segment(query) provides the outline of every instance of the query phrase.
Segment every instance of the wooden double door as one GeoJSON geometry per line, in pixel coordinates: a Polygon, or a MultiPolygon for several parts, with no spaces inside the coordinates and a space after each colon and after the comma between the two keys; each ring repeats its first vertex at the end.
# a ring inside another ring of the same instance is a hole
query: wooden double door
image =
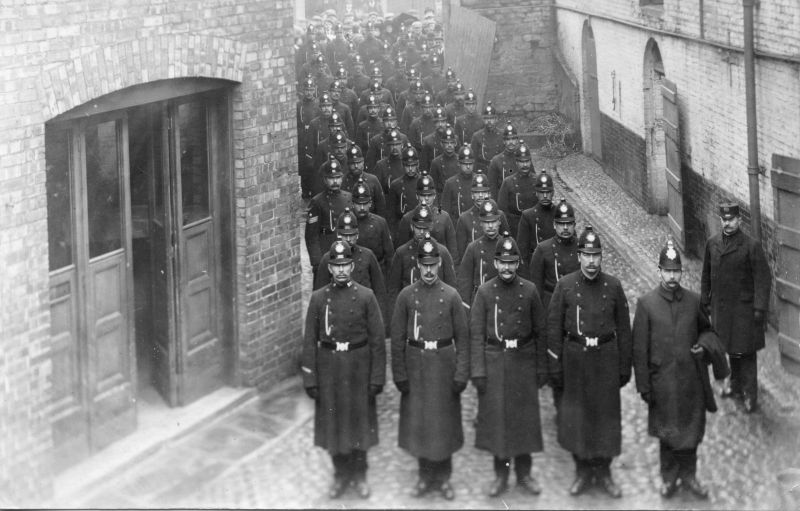
{"type": "Polygon", "coordinates": [[[56,469],[65,468],[136,429],[137,400],[150,389],[171,406],[182,406],[223,385],[228,377],[231,324],[230,291],[222,283],[223,241],[230,241],[230,233],[220,233],[228,202],[220,197],[231,189],[219,179],[230,174],[228,95],[219,91],[154,102],[89,117],[61,119],[46,128],[48,219],[51,275],[50,296],[53,375],[52,417],[56,469]]]}

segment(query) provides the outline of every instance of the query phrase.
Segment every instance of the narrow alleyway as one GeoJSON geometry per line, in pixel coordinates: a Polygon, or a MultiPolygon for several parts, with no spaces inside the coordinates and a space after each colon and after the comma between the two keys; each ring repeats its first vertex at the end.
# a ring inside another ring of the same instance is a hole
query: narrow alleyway
{"type": "MultiPolygon", "coordinates": [[[[416,460],[397,447],[398,392],[390,382],[378,400],[381,444],[369,453],[369,479],[374,495],[363,501],[348,493],[342,500],[330,501],[325,495],[333,471],[327,452],[313,446],[313,406],[296,381],[278,393],[252,401],[215,423],[166,448],[126,473],[110,478],[106,485],[74,502],[61,502],[60,506],[116,507],[333,508],[416,508],[453,509],[473,508],[650,509],[775,509],[787,505],[775,478],[780,470],[800,466],[800,398],[795,381],[781,369],[773,332],[760,356],[761,411],[748,416],[731,400],[718,399],[720,411],[709,416],[705,440],[699,450],[699,478],[709,486],[711,499],[698,502],[682,492],[666,502],[658,494],[658,442],[646,434],[646,408],[636,392],[633,381],[623,389],[623,454],[612,463],[614,474],[623,491],[623,499],[611,500],[597,489],[575,499],[566,493],[574,475],[571,456],[557,444],[550,387],[540,390],[545,451],[534,456],[534,474],[545,489],[540,497],[528,497],[513,488],[499,500],[484,496],[486,484],[493,478],[491,456],[473,447],[477,400],[474,388],[469,387],[462,400],[466,444],[454,457],[453,483],[457,499],[451,503],[436,495],[417,500],[407,495],[416,477],[416,460]]],[[[657,284],[656,258],[668,232],[662,218],[647,215],[604,174],[596,162],[582,155],[572,155],[558,162],[556,198],[563,195],[577,207],[579,228],[590,220],[605,243],[603,270],[621,279],[633,313],[637,297],[657,284]]],[[[687,258],[684,285],[698,289],[700,261],[687,258]]],[[[539,160],[536,165],[551,168],[553,162],[539,160]]]]}

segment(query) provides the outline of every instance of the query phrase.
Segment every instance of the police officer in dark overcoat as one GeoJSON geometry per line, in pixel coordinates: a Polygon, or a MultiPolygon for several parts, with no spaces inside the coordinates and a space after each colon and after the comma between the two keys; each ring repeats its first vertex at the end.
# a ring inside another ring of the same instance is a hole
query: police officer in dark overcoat
{"type": "Polygon", "coordinates": [[[352,281],[351,274],[353,267],[351,248],[346,242],[338,240],[331,245],[328,269],[332,275],[332,283],[313,292],[306,316],[302,361],[303,384],[308,395],[315,400],[314,444],[330,452],[334,467],[334,480],[329,490],[329,497],[338,498],[352,484],[360,498],[369,498],[370,490],[366,480],[367,462],[367,450],[378,443],[378,428],[375,398],[382,390],[385,382],[386,362],[384,327],[377,298],[370,289],[352,281]]]}
{"type": "Polygon", "coordinates": [[[476,168],[480,169],[486,172],[493,157],[503,151],[504,147],[502,134],[497,128],[497,111],[489,100],[482,113],[484,127],[475,132],[469,142],[476,157],[476,168]]]}
{"type": "Polygon", "coordinates": [[[626,297],[619,280],[601,270],[602,250],[599,237],[588,224],[577,241],[581,269],[565,276],[556,284],[548,311],[548,351],[552,385],[564,390],[558,417],[558,443],[572,454],[576,464],[576,479],[568,491],[572,496],[581,494],[594,479],[610,497],[619,498],[622,492],[612,478],[610,466],[613,457],[621,453],[621,423],[620,390],[631,378],[632,343],[629,311],[626,297]]]}
{"type": "Polygon", "coordinates": [[[540,178],[535,175],[530,151],[526,144],[520,143],[515,153],[517,171],[505,178],[500,187],[497,197],[497,201],[500,208],[505,213],[509,223],[510,231],[514,236],[518,236],[518,229],[522,212],[535,206],[538,201],[537,187],[540,183],[540,178]]]}
{"type": "Polygon", "coordinates": [[[457,291],[439,279],[440,253],[441,246],[427,234],[417,245],[417,261],[420,278],[400,292],[395,305],[391,326],[391,357],[393,380],[401,394],[398,445],[418,459],[418,480],[411,491],[413,496],[420,496],[437,488],[445,499],[452,500],[456,495],[449,481],[452,470],[452,455],[463,446],[464,438],[462,424],[460,395],[466,387],[469,376],[469,330],[465,310],[457,291]]]}
{"type": "Polygon", "coordinates": [[[490,193],[492,198],[497,199],[500,187],[504,179],[516,171],[516,151],[521,142],[518,136],[517,130],[509,121],[506,125],[503,131],[503,151],[496,155],[491,159],[486,173],[489,180],[490,193]]]}
{"type": "Polygon", "coordinates": [[[520,254],[516,242],[507,234],[496,241],[493,253],[496,276],[480,286],[472,303],[470,319],[471,353],[470,360],[472,381],[478,392],[478,414],[476,432],[476,447],[490,452],[494,457],[495,480],[489,485],[488,496],[497,497],[507,489],[511,460],[513,459],[518,487],[529,494],[538,495],[541,491],[540,485],[531,475],[532,458],[530,453],[543,451],[538,391],[548,380],[546,353],[546,314],[535,285],[519,276],[517,272],[520,262],[520,254]]]}
{"type": "Polygon", "coordinates": [[[436,204],[437,194],[436,185],[433,179],[423,170],[418,181],[416,190],[418,205],[412,210],[405,213],[398,226],[395,244],[398,247],[406,242],[412,237],[413,233],[411,226],[412,218],[417,212],[419,205],[424,204],[431,209],[433,218],[430,232],[434,239],[446,246],[451,255],[456,251],[456,245],[455,228],[449,215],[436,204]]]}
{"type": "Polygon", "coordinates": [[[536,179],[535,187],[536,199],[535,205],[523,211],[519,223],[517,238],[525,262],[529,262],[534,251],[539,243],[556,235],[555,226],[553,222],[556,209],[553,202],[554,187],[552,177],[543,170],[536,179]]]}
{"type": "Polygon", "coordinates": [[[702,309],[699,295],[681,286],[682,267],[680,255],[671,240],[660,252],[658,265],[661,282],[658,287],[638,299],[633,325],[633,360],[637,389],[648,407],[648,433],[660,440],[661,495],[665,498],[672,497],[680,484],[696,496],[704,499],[708,497],[708,490],[696,479],[697,449],[705,433],[707,403],[711,404],[711,411],[716,411],[707,366],[712,361],[716,378],[723,378],[729,373],[724,348],[712,330],[708,317],[702,309]]]}
{"type": "Polygon", "coordinates": [[[341,191],[341,184],[343,175],[341,165],[338,160],[334,159],[322,167],[322,179],[326,189],[310,199],[306,217],[305,236],[306,245],[312,269],[316,273],[323,251],[323,247],[329,247],[336,239],[336,221],[345,208],[352,205],[350,191],[341,191]]]}
{"type": "Polygon", "coordinates": [[[346,151],[346,164],[347,172],[343,175],[342,188],[346,190],[352,190],[359,180],[363,180],[370,189],[373,209],[370,211],[385,218],[386,212],[386,202],[382,187],[379,178],[375,175],[365,171],[365,166],[363,154],[358,145],[351,143],[346,151]]]}
{"type": "MultiPolygon", "coordinates": [[[[481,172],[474,172],[472,177],[471,196],[473,204],[472,207],[461,213],[456,222],[456,241],[458,253],[456,261],[456,264],[460,264],[461,259],[466,251],[468,244],[481,236],[483,232],[480,225],[480,220],[479,216],[482,205],[488,200],[490,200],[488,182],[487,177],[481,172]]],[[[507,220],[504,213],[500,210],[500,232],[510,232],[507,220]]]]}
{"type": "Polygon", "coordinates": [[[751,414],[757,407],[757,352],[765,347],[765,322],[769,304],[771,276],[762,245],[741,231],[741,217],[738,204],[725,202],[718,208],[723,231],[707,241],[705,249],[701,283],[701,299],[710,314],[713,326],[729,354],[731,372],[730,387],[724,389],[722,396],[741,398],[745,411],[751,414]]]}
{"type": "Polygon", "coordinates": [[[494,263],[494,251],[500,232],[500,211],[495,201],[488,199],[482,203],[479,211],[480,227],[482,232],[481,236],[468,244],[457,268],[457,288],[465,305],[470,307],[476,292],[481,285],[497,275],[494,263]]]}
{"type": "MultiPolygon", "coordinates": [[[[437,183],[442,190],[441,195],[441,206],[444,211],[449,214],[454,225],[458,220],[461,214],[469,209],[473,206],[473,181],[474,153],[470,147],[464,145],[459,148],[458,153],[458,173],[449,177],[443,185],[437,183]]],[[[488,182],[485,181],[485,174],[481,179],[487,184],[485,196],[488,197],[488,182]]]]}
{"type": "MultiPolygon", "coordinates": [[[[537,286],[544,305],[547,309],[556,284],[562,277],[580,269],[577,247],[575,214],[573,207],[562,198],[558,206],[553,207],[552,230],[555,234],[537,245],[530,259],[528,278],[537,286]]],[[[525,254],[520,243],[520,251],[524,260],[525,254]]]]}
{"type": "Polygon", "coordinates": [[[400,177],[395,179],[391,182],[387,198],[387,218],[392,234],[393,239],[397,238],[398,230],[398,225],[405,213],[414,209],[418,203],[416,192],[416,188],[419,177],[419,156],[417,151],[412,145],[408,144],[402,148],[401,158],[404,174],[400,177]]]}
{"type": "Polygon", "coordinates": [[[352,199],[353,209],[358,220],[359,238],[359,245],[371,249],[383,271],[384,276],[388,276],[389,269],[394,253],[394,247],[386,220],[382,217],[370,211],[372,207],[372,196],[371,189],[361,178],[352,189],[352,199]]]}

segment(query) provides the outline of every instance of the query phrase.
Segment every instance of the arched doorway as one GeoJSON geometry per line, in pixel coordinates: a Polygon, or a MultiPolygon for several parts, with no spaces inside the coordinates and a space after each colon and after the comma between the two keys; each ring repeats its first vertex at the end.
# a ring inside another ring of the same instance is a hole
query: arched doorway
{"type": "Polygon", "coordinates": [[[583,76],[583,96],[585,113],[584,142],[585,151],[595,156],[598,160],[602,160],[602,150],[601,121],[599,103],[597,63],[595,40],[589,20],[584,23],[582,36],[583,76]]]}
{"type": "Polygon", "coordinates": [[[647,184],[644,191],[645,197],[645,202],[648,212],[663,215],[668,212],[667,199],[667,179],[665,173],[666,162],[665,139],[663,120],[664,112],[662,94],[662,88],[665,78],[665,70],[658,45],[655,40],[651,39],[647,43],[644,56],[643,77],[644,120],[646,151],[646,175],[644,180],[647,184]]]}

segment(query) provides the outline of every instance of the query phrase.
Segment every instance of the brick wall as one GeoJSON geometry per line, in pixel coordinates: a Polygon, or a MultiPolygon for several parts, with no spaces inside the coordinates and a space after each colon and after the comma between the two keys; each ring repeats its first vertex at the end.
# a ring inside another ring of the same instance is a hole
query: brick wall
{"type": "Polygon", "coordinates": [[[502,112],[507,110],[511,113],[550,111],[556,109],[558,100],[554,72],[555,61],[551,50],[554,43],[552,0],[485,0],[465,2],[461,4],[472,9],[479,14],[496,22],[496,37],[487,86],[487,98],[502,112]]]}
{"type": "Polygon", "coordinates": [[[646,172],[645,141],[641,136],[633,132],[607,115],[601,113],[601,125],[602,135],[601,140],[604,165],[604,170],[641,205],[645,206],[648,202],[648,195],[645,176],[646,172]]]}
{"type": "Polygon", "coordinates": [[[47,409],[51,366],[49,361],[48,260],[44,156],[44,123],[49,119],[102,94],[158,79],[203,76],[234,80],[233,147],[235,178],[235,229],[239,347],[239,380],[246,385],[268,386],[292,371],[301,329],[300,260],[299,184],[296,178],[294,92],[292,45],[293,1],[276,2],[208,0],[200,4],[187,0],[117,0],[106,2],[8,0],[0,10],[0,57],[4,62],[0,100],[5,109],[0,122],[0,262],[3,266],[0,334],[0,504],[37,505],[52,490],[47,458],[51,441],[47,409]]]}

